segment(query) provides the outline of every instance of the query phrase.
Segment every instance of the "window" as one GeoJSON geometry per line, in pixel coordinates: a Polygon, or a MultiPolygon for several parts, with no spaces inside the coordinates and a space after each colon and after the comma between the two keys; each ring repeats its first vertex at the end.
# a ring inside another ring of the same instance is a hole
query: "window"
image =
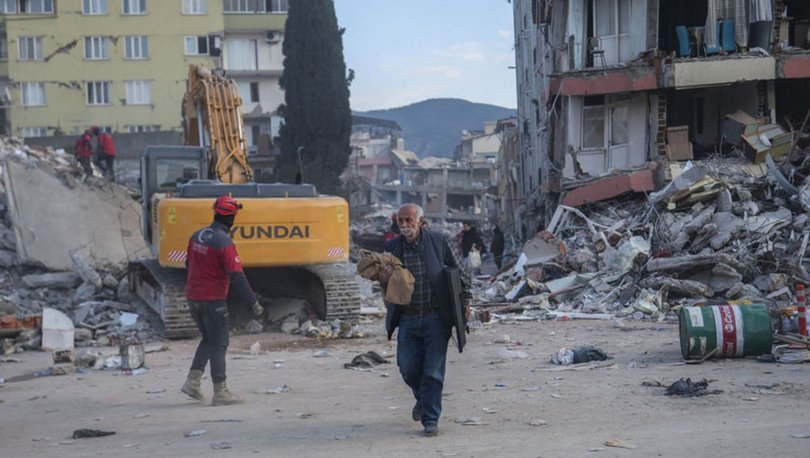
{"type": "Polygon", "coordinates": [[[128,15],[142,15],[146,14],[146,0],[123,0],[123,14],[128,15]]]}
{"type": "Polygon", "coordinates": [[[130,133],[153,132],[159,131],[159,125],[129,125],[126,130],[130,133]]]}
{"type": "Polygon", "coordinates": [[[238,82],[239,94],[244,102],[250,102],[255,103],[259,102],[259,87],[258,82],[238,82]]]}
{"type": "Polygon", "coordinates": [[[26,61],[43,60],[43,52],[42,37],[19,37],[18,41],[19,51],[18,58],[22,61],[26,61]]]}
{"type": "Polygon", "coordinates": [[[182,7],[182,13],[187,15],[194,14],[207,14],[208,11],[207,6],[207,0],[183,0],[182,7]]]}
{"type": "Polygon", "coordinates": [[[126,101],[127,105],[142,105],[151,103],[151,82],[146,80],[134,80],[126,82],[126,101]]]}
{"type": "Polygon", "coordinates": [[[0,60],[7,60],[8,58],[8,48],[7,37],[4,35],[0,35],[0,60]]]}
{"type": "Polygon", "coordinates": [[[257,44],[256,40],[238,40],[228,39],[226,43],[227,62],[225,67],[229,70],[257,70],[257,44]]]}
{"type": "Polygon", "coordinates": [[[46,127],[25,127],[23,130],[23,137],[29,138],[34,137],[42,137],[47,136],[48,132],[46,127]]]}
{"type": "Polygon", "coordinates": [[[16,0],[0,0],[0,14],[15,14],[17,11],[16,4],[16,0]]]}
{"type": "Polygon", "coordinates": [[[42,106],[46,105],[45,88],[43,82],[25,82],[21,84],[21,102],[22,106],[42,106]]]}
{"type": "Polygon", "coordinates": [[[588,149],[601,148],[605,148],[605,124],[604,120],[605,116],[604,96],[592,96],[585,98],[583,110],[582,133],[582,147],[588,149]]]}
{"type": "Polygon", "coordinates": [[[184,51],[185,55],[208,55],[208,36],[184,36],[185,42],[184,51]]]}
{"type": "Polygon", "coordinates": [[[85,59],[90,60],[105,60],[109,59],[109,37],[95,36],[88,37],[85,37],[85,59]]]}
{"type": "Polygon", "coordinates": [[[54,13],[54,0],[19,0],[19,13],[30,13],[34,14],[41,13],[54,13]]]}
{"type": "Polygon", "coordinates": [[[271,12],[286,12],[288,8],[288,0],[223,0],[223,11],[226,13],[254,13],[258,12],[262,13],[271,12]]]}
{"type": "Polygon", "coordinates": [[[107,81],[92,81],[86,83],[86,101],[87,105],[111,105],[110,90],[111,82],[107,81]]]}
{"type": "Polygon", "coordinates": [[[127,36],[125,39],[125,59],[149,59],[148,42],[148,36],[127,36]]]}
{"type": "Polygon", "coordinates": [[[83,4],[82,15],[107,15],[107,0],[83,0],[83,4]]]}

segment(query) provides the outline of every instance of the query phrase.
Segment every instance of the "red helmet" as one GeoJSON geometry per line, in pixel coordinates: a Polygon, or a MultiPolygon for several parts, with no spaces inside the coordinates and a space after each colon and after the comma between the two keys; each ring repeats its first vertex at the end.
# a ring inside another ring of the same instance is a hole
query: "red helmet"
{"type": "Polygon", "coordinates": [[[233,197],[229,196],[222,196],[217,198],[213,206],[214,212],[217,214],[225,216],[236,215],[238,210],[242,208],[242,205],[237,202],[233,197]]]}

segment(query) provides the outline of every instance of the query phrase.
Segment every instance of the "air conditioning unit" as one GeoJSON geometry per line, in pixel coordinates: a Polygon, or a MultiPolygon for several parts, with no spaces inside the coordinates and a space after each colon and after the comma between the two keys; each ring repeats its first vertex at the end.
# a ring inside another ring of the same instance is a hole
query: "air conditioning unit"
{"type": "Polygon", "coordinates": [[[277,43],[280,39],[280,37],[278,33],[274,31],[267,31],[265,37],[265,41],[268,43],[277,43]]]}

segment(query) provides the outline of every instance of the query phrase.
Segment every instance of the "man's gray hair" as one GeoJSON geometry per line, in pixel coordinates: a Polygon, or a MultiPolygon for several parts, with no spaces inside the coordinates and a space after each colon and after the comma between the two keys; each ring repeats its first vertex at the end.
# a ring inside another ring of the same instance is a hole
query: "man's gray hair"
{"type": "Polygon", "coordinates": [[[424,216],[424,212],[421,206],[418,205],[414,203],[407,203],[400,206],[398,211],[397,213],[401,212],[401,211],[407,207],[412,207],[416,209],[417,213],[417,219],[419,219],[423,217],[424,216]]]}

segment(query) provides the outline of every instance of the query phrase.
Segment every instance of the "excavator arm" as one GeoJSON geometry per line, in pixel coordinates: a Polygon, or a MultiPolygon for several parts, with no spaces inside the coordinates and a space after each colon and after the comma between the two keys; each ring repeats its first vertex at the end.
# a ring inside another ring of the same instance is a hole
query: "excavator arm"
{"type": "Polygon", "coordinates": [[[242,102],[237,86],[233,81],[213,73],[203,65],[191,64],[189,70],[188,87],[183,102],[183,126],[186,145],[204,146],[211,150],[209,178],[215,178],[224,183],[233,184],[252,182],[254,178],[253,170],[248,163],[246,142],[241,108],[242,102]]]}

